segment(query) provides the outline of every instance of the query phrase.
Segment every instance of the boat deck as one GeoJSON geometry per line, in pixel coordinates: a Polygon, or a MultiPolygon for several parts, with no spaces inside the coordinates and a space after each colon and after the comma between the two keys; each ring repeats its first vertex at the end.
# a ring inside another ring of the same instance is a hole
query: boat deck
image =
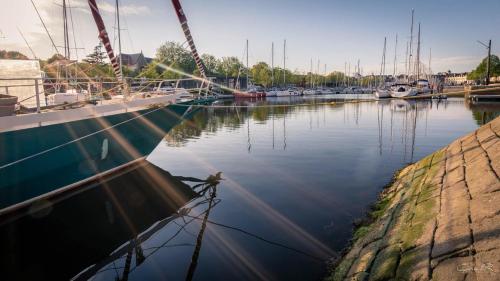
{"type": "Polygon", "coordinates": [[[91,118],[141,110],[156,104],[167,104],[174,103],[180,94],[173,94],[171,95],[160,95],[147,98],[134,99],[129,101],[116,100],[109,100],[99,101],[98,105],[86,104],[85,106],[78,108],[58,110],[52,110],[39,113],[33,113],[10,116],[0,117],[0,133],[4,132],[55,124],[91,118]]]}

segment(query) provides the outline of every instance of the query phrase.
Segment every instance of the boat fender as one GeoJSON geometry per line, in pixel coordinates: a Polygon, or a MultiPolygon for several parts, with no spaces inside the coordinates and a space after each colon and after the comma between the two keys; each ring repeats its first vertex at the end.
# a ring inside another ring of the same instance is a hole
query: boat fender
{"type": "Polygon", "coordinates": [[[108,149],[109,143],[107,138],[106,137],[103,141],[102,146],[101,156],[101,160],[103,160],[107,157],[108,153],[108,149]]]}

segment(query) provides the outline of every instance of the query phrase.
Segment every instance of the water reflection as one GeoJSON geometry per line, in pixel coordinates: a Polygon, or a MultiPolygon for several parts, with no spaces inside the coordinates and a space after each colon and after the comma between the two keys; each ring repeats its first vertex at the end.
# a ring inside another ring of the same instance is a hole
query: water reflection
{"type": "MultiPolygon", "coordinates": [[[[395,138],[398,137],[403,147],[403,162],[415,162],[415,144],[418,127],[422,126],[424,130],[424,136],[427,136],[429,112],[434,111],[446,110],[449,104],[463,104],[463,99],[435,100],[364,100],[359,102],[335,98],[328,98],[314,99],[310,97],[285,97],[273,99],[244,100],[232,102],[224,101],[197,114],[191,122],[186,122],[174,128],[165,138],[169,146],[182,146],[186,144],[192,139],[197,139],[204,133],[216,134],[221,129],[235,131],[242,127],[246,127],[246,148],[248,153],[252,152],[253,144],[260,141],[252,135],[253,125],[262,125],[271,124],[271,148],[276,149],[278,134],[281,141],[279,147],[285,151],[287,147],[287,118],[304,112],[308,112],[309,126],[310,131],[314,128],[327,127],[327,112],[343,111],[343,124],[353,123],[358,126],[364,112],[370,112],[374,107],[377,113],[378,141],[378,148],[380,156],[384,151],[385,134],[389,135],[386,145],[393,152],[395,138]],[[318,121],[323,118],[322,124],[318,121]]],[[[499,115],[500,105],[488,103],[483,105],[466,103],[466,107],[470,109],[478,125],[485,124],[499,115]]]]}
{"type": "MultiPolygon", "coordinates": [[[[3,280],[47,280],[62,279],[83,280],[129,280],[132,274],[154,255],[163,255],[162,251],[176,251],[175,248],[191,249],[190,258],[183,261],[187,265],[183,280],[192,280],[197,268],[205,234],[209,225],[233,231],[276,247],[282,248],[321,262],[326,259],[266,238],[245,229],[209,220],[210,213],[222,200],[217,198],[217,187],[223,179],[222,173],[218,172],[203,179],[193,177],[175,176],[161,169],[145,160],[141,160],[121,170],[81,187],[78,191],[59,198],[53,198],[47,207],[16,214],[3,219],[0,225],[0,235],[2,251],[0,255],[0,271],[3,280]],[[151,178],[151,174],[157,175],[151,178]]],[[[176,275],[182,275],[182,270],[177,269],[176,275]]]]}
{"type": "Polygon", "coordinates": [[[164,280],[254,280],[258,279],[297,280],[320,279],[325,271],[325,261],[343,248],[351,236],[352,222],[363,214],[395,171],[408,163],[419,159],[498,114],[500,107],[463,104],[463,100],[347,102],[332,98],[311,99],[307,97],[219,103],[215,106],[203,108],[188,121],[173,128],[147,160],[137,163],[126,169],[92,184],[66,198],[51,202],[49,209],[43,208],[1,224],[0,271],[4,280],[21,279],[164,280]]]}

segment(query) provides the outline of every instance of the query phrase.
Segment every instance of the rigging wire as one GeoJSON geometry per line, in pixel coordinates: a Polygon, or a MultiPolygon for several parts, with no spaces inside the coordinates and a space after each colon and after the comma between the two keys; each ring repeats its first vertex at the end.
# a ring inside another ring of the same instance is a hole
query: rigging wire
{"type": "Polygon", "coordinates": [[[70,14],[70,20],[71,24],[72,32],[73,41],[75,50],[76,58],[77,62],[79,60],[78,49],[76,41],[74,25],[72,10],[72,8],[70,0],[68,0],[68,6],[70,14]]]}
{"type": "Polygon", "coordinates": [[[60,55],[60,53],[53,39],[48,30],[47,26],[46,26],[44,21],[39,12],[33,0],[30,0],[41,22],[55,50],[58,55],[60,55]]]}

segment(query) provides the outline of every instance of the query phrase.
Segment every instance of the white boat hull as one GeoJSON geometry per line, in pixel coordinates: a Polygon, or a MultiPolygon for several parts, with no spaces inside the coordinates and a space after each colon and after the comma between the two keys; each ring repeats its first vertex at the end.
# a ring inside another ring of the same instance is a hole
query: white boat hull
{"type": "Polygon", "coordinates": [[[284,91],[279,91],[275,92],[278,94],[276,96],[280,97],[287,96],[299,96],[300,94],[299,92],[288,90],[282,90],[284,91]]]}
{"type": "Polygon", "coordinates": [[[316,95],[316,91],[314,90],[304,90],[303,93],[305,95],[316,95]]]}
{"type": "Polygon", "coordinates": [[[377,89],[374,93],[375,97],[380,99],[381,98],[390,98],[391,96],[391,94],[389,90],[379,89],[377,89]]]}

